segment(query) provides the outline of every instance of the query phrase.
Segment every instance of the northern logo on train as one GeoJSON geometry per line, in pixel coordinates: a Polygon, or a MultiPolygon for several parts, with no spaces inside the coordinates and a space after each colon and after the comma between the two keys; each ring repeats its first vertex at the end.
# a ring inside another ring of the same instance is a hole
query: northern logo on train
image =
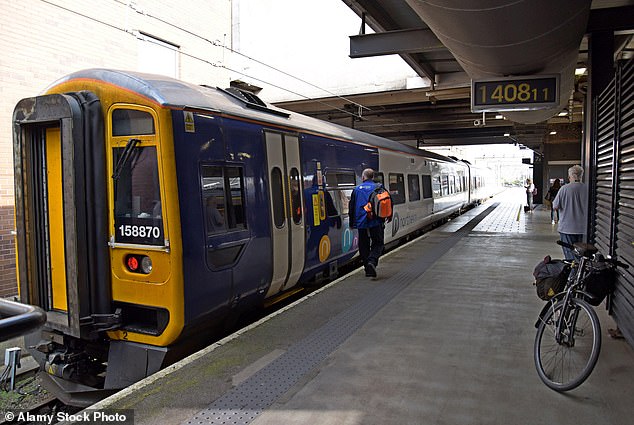
{"type": "Polygon", "coordinates": [[[393,216],[392,223],[392,236],[395,236],[398,231],[400,227],[400,221],[398,213],[395,212],[393,216]]]}

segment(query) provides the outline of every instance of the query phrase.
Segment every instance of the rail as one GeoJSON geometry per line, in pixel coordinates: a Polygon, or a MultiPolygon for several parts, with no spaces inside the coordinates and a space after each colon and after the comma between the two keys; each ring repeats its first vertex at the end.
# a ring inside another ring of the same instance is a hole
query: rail
{"type": "Polygon", "coordinates": [[[23,304],[3,299],[0,299],[0,342],[32,332],[41,326],[46,322],[46,314],[41,308],[27,304],[23,304]]]}

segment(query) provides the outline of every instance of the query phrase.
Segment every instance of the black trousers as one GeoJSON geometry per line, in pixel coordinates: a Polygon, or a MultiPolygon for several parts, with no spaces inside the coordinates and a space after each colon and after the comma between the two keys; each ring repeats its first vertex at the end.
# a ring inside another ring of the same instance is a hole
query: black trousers
{"type": "Polygon", "coordinates": [[[379,258],[383,252],[384,244],[384,225],[380,225],[374,227],[362,229],[358,229],[359,241],[359,253],[365,267],[369,263],[370,263],[377,267],[379,258]]]}

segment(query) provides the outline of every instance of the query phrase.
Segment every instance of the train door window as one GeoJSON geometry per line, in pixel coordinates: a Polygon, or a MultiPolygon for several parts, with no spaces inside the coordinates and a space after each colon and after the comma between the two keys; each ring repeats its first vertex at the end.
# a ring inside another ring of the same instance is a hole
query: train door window
{"type": "Polygon", "coordinates": [[[293,222],[296,224],[300,224],[302,219],[301,194],[301,182],[299,174],[297,168],[292,168],[289,175],[289,179],[291,192],[291,207],[293,222]]]}
{"type": "Polygon", "coordinates": [[[449,192],[450,194],[454,194],[456,192],[455,183],[455,177],[456,176],[452,175],[450,176],[449,177],[449,192]]]}
{"type": "Polygon", "coordinates": [[[408,175],[408,189],[409,201],[411,202],[420,200],[420,185],[419,180],[420,180],[418,175],[408,175]]]}
{"type": "Polygon", "coordinates": [[[432,182],[433,193],[435,197],[439,197],[442,196],[441,189],[441,177],[439,176],[434,176],[432,182]]]}
{"type": "Polygon", "coordinates": [[[284,204],[283,181],[282,173],[279,167],[274,167],[271,172],[271,185],[272,191],[271,195],[273,210],[274,223],[276,227],[281,228],[284,226],[286,217],[284,204]]]}
{"type": "Polygon", "coordinates": [[[431,176],[429,175],[422,175],[422,183],[423,195],[423,199],[427,199],[432,198],[432,187],[431,176]]]}
{"type": "Polygon", "coordinates": [[[203,165],[201,172],[205,227],[208,235],[219,233],[229,230],[240,230],[246,228],[242,169],[238,167],[227,167],[203,165]]]}
{"type": "Polygon", "coordinates": [[[403,174],[389,173],[388,177],[389,179],[389,191],[392,198],[394,204],[401,204],[405,202],[405,187],[404,178],[403,174]]]}

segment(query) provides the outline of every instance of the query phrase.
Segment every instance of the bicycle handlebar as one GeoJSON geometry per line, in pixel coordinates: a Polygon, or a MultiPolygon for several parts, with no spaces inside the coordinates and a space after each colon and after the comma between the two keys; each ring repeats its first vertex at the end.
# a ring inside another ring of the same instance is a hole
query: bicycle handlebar
{"type": "Polygon", "coordinates": [[[606,258],[605,261],[615,265],[621,267],[625,269],[629,269],[629,265],[628,265],[617,260],[612,258],[606,258]]]}
{"type": "MultiPolygon", "coordinates": [[[[625,269],[629,269],[629,265],[628,265],[613,258],[604,258],[605,261],[617,266],[621,267],[625,269]]],[[[560,240],[559,239],[556,243],[561,246],[574,250],[575,249],[574,245],[565,242],[560,240]]]]}
{"type": "Polygon", "coordinates": [[[574,247],[573,245],[560,240],[557,240],[556,243],[561,246],[571,249],[574,249],[574,247]]]}

